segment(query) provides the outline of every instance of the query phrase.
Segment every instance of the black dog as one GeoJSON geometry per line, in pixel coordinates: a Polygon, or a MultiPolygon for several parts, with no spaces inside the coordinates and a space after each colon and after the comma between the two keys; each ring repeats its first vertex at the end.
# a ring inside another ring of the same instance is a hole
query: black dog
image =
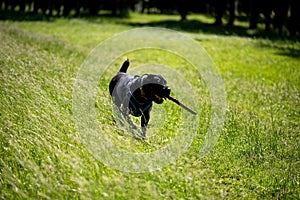
{"type": "Polygon", "coordinates": [[[114,76],[110,82],[109,87],[110,94],[112,97],[114,103],[119,109],[127,121],[133,129],[135,127],[130,118],[129,114],[130,114],[136,117],[141,117],[141,121],[142,137],[146,138],[146,133],[147,127],[150,117],[150,112],[152,108],[152,102],[159,104],[163,103],[165,98],[169,97],[171,90],[167,85],[167,81],[163,77],[159,75],[147,74],[140,76],[131,76],[130,74],[126,73],[129,66],[129,60],[126,60],[122,65],[119,71],[116,76],[114,76]]]}

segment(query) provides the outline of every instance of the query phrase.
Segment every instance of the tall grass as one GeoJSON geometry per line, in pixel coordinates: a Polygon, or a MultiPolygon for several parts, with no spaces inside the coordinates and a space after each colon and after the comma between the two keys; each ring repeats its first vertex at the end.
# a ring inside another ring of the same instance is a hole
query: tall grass
{"type": "MultiPolygon", "coordinates": [[[[130,23],[146,23],[157,20],[157,16],[143,16],[135,15],[124,24],[120,24],[117,19],[106,19],[101,21],[84,19],[69,20],[61,19],[51,22],[22,22],[0,21],[0,133],[0,199],[7,199],[181,199],[235,199],[239,198],[254,199],[291,199],[299,197],[299,143],[300,77],[299,59],[300,45],[298,41],[280,40],[220,35],[216,32],[205,33],[196,31],[183,33],[198,41],[209,53],[223,78],[227,95],[226,119],[224,128],[217,145],[206,157],[202,158],[199,152],[207,126],[205,119],[199,128],[198,133],[189,150],[177,160],[170,163],[159,171],[138,174],[126,173],[108,168],[93,156],[82,143],[73,120],[72,98],[73,86],[77,72],[89,52],[100,42],[116,33],[133,28],[130,23]]],[[[106,121],[111,136],[117,144],[136,152],[149,152],[164,145],[173,136],[167,128],[165,137],[158,136],[148,144],[116,130],[110,114],[98,112],[98,120],[106,121]]],[[[106,72],[109,74],[99,81],[98,98],[96,104],[99,110],[111,107],[107,90],[107,84],[113,72],[106,72]]],[[[203,98],[204,109],[209,98],[197,91],[198,98],[203,98]]],[[[207,106],[200,117],[205,118],[210,114],[207,106]]],[[[201,16],[194,16],[195,20],[211,20],[201,16]]],[[[133,58],[138,62],[143,62],[143,53],[140,57],[133,58]]],[[[170,58],[169,63],[175,67],[178,63],[170,58]]],[[[160,18],[169,19],[168,15],[160,18]]],[[[168,105],[166,109],[174,109],[168,105]]],[[[161,106],[153,109],[160,110],[161,106]]]]}

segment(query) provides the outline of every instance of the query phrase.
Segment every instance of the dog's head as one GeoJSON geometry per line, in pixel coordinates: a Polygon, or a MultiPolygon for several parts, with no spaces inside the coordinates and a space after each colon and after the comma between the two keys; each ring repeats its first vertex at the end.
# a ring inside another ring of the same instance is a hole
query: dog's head
{"type": "Polygon", "coordinates": [[[146,98],[153,101],[158,104],[159,104],[163,103],[164,99],[170,95],[171,89],[167,86],[167,82],[162,76],[158,75],[148,74],[146,74],[140,77],[141,82],[141,88],[145,97],[146,98]]]}

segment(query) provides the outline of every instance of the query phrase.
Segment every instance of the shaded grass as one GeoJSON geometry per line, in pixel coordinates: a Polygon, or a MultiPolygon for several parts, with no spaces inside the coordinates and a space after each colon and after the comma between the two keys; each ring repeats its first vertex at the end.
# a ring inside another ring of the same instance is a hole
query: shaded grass
{"type": "MultiPolygon", "coordinates": [[[[151,173],[131,174],[113,170],[106,167],[92,156],[81,142],[72,117],[72,93],[77,71],[91,49],[101,41],[121,31],[128,30],[133,27],[108,20],[97,22],[81,19],[69,20],[62,19],[52,22],[0,22],[0,97],[1,101],[0,108],[0,175],[0,199],[169,199],[217,199],[222,198],[233,199],[240,198],[255,199],[268,198],[274,199],[299,198],[299,112],[300,108],[299,85],[299,54],[300,44],[295,41],[255,39],[234,36],[218,36],[214,34],[190,32],[183,33],[195,39],[208,51],[224,80],[227,94],[227,109],[225,126],[217,145],[206,157],[201,158],[199,153],[206,127],[205,120],[188,152],[178,159],[159,171],[151,173]]],[[[126,144],[134,151],[150,151],[160,145],[159,140],[153,141],[152,146],[146,145],[126,135],[117,134],[111,120],[107,122],[115,140],[121,145],[126,144]]],[[[112,71],[99,82],[99,98],[97,106],[110,106],[109,97],[105,91],[112,71]]],[[[159,16],[150,17],[146,19],[142,16],[135,16],[129,20],[142,24],[146,20],[159,20],[159,16]]],[[[99,121],[112,118],[107,107],[108,113],[98,113],[99,121]]],[[[167,64],[176,67],[181,62],[167,57],[167,64]]],[[[198,98],[206,102],[208,97],[199,90],[196,94],[198,98]]],[[[144,58],[142,53],[133,59],[138,63],[142,63],[144,58]]],[[[209,115],[209,109],[204,109],[202,117],[209,115]]],[[[158,57],[159,62],[165,59],[158,57]]],[[[116,62],[115,69],[120,65],[116,62]]]]}

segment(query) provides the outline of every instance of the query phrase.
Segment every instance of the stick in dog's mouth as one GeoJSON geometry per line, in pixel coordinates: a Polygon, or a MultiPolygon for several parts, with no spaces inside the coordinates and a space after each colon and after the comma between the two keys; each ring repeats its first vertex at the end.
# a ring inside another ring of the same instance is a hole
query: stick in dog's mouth
{"type": "Polygon", "coordinates": [[[197,113],[183,104],[176,99],[170,96],[167,96],[166,98],[174,102],[178,105],[180,106],[189,112],[195,115],[197,114],[197,113]]]}

